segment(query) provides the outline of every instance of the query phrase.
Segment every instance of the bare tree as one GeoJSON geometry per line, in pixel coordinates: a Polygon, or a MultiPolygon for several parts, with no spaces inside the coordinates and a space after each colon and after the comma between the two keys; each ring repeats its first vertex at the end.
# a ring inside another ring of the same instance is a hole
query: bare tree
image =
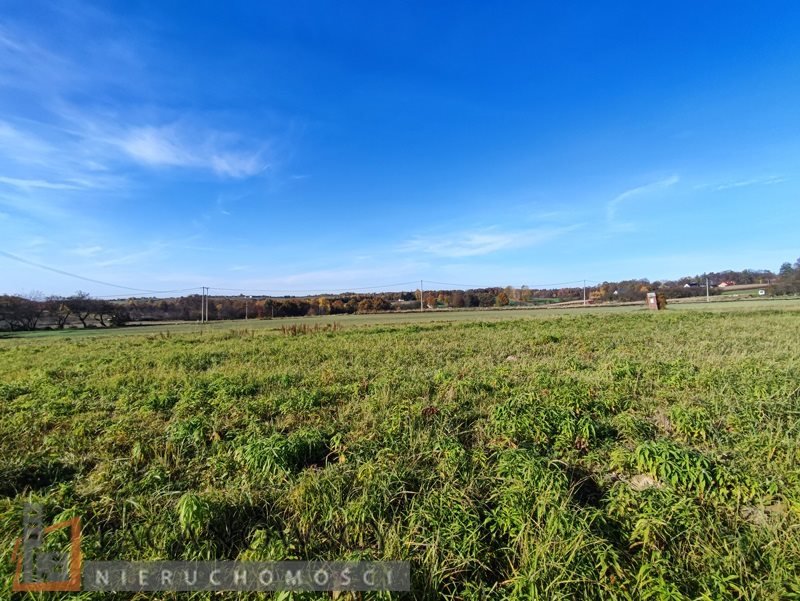
{"type": "Polygon", "coordinates": [[[67,299],[67,303],[69,308],[78,318],[81,322],[84,328],[87,328],[86,319],[93,313],[94,307],[93,301],[88,293],[80,291],[77,291],[74,295],[67,299]]]}
{"type": "Polygon", "coordinates": [[[115,309],[115,305],[109,301],[97,300],[93,300],[91,303],[92,312],[99,322],[102,327],[107,327],[104,317],[108,315],[113,315],[115,309]]]}
{"type": "Polygon", "coordinates": [[[35,330],[38,322],[44,310],[44,303],[34,300],[17,296],[6,296],[0,297],[0,321],[5,321],[11,331],[20,330],[35,330]]]}
{"type": "Polygon", "coordinates": [[[45,302],[45,306],[48,313],[56,322],[58,329],[63,329],[67,322],[72,312],[65,299],[59,296],[49,296],[45,302]]]}

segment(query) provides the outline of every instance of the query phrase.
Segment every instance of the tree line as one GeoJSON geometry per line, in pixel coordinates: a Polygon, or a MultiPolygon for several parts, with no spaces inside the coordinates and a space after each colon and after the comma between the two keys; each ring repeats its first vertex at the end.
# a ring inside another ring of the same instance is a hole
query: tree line
{"type": "Polygon", "coordinates": [[[34,330],[44,318],[49,326],[62,330],[73,317],[85,328],[96,324],[100,327],[116,327],[125,325],[131,321],[130,315],[125,305],[118,302],[92,298],[88,293],[79,292],[69,297],[51,296],[43,299],[35,295],[31,298],[7,295],[0,296],[0,329],[13,331],[26,330],[34,330]]]}
{"type": "MultiPolygon", "coordinates": [[[[422,290],[368,294],[346,293],[342,294],[300,297],[211,296],[208,300],[208,320],[223,320],[251,318],[262,319],[316,315],[332,315],[425,309],[527,306],[583,299],[583,288],[574,286],[555,289],[532,289],[526,286],[516,287],[509,286],[462,290],[422,290]]],[[[120,327],[134,322],[199,321],[201,317],[202,296],[198,294],[174,298],[135,298],[111,300],[96,299],[81,291],[67,297],[32,295],[28,297],[5,295],[0,297],[0,330],[18,331],[22,330],[106,327],[120,327]]],[[[643,301],[649,291],[658,290],[673,298],[706,295],[705,282],[708,277],[712,294],[719,294],[722,290],[716,287],[719,283],[732,281],[738,284],[770,284],[774,294],[800,293],[800,258],[794,263],[784,263],[777,274],[767,270],[724,271],[684,277],[673,281],[654,281],[639,279],[603,283],[587,288],[587,301],[593,303],[610,302],[643,301]]]]}

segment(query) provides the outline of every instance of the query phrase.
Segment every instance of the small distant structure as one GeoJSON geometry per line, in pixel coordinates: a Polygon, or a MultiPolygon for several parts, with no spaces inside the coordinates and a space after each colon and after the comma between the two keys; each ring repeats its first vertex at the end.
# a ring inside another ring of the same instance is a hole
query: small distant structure
{"type": "Polygon", "coordinates": [[[648,309],[653,310],[661,310],[666,309],[667,302],[666,301],[666,297],[663,293],[649,292],[647,294],[647,305],[648,309]]]}
{"type": "Polygon", "coordinates": [[[691,282],[684,284],[684,288],[688,288],[699,287],[700,285],[699,283],[695,282],[691,282]]]}
{"type": "Polygon", "coordinates": [[[722,288],[735,285],[737,284],[733,281],[723,281],[718,284],[718,287],[722,288]]]}

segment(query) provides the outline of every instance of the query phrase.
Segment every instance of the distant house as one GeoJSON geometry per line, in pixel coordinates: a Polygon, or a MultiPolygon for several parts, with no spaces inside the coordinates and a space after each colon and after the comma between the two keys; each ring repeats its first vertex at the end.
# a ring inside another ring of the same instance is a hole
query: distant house
{"type": "Polygon", "coordinates": [[[695,282],[691,282],[684,284],[684,288],[700,287],[699,286],[701,285],[699,283],[695,282]]]}
{"type": "Polygon", "coordinates": [[[733,281],[724,281],[720,283],[719,282],[718,287],[726,287],[735,285],[737,284],[733,281]]]}

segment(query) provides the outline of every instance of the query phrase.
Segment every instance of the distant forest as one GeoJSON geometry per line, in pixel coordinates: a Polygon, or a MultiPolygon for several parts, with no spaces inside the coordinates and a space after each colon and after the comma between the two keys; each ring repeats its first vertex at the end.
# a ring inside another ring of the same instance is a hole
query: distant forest
{"type": "MultiPolygon", "coordinates": [[[[208,320],[253,319],[382,312],[426,309],[507,307],[512,306],[532,306],[583,299],[583,287],[536,289],[509,286],[463,290],[424,290],[420,300],[420,290],[369,294],[349,293],[295,297],[243,296],[209,296],[208,320]]],[[[0,330],[7,331],[45,329],[121,327],[133,323],[165,321],[200,321],[202,297],[198,294],[174,298],[134,298],[107,300],[94,298],[82,291],[68,297],[33,295],[0,295],[0,330]]],[[[713,272],[671,281],[650,281],[646,279],[607,282],[586,288],[587,302],[594,304],[617,302],[644,301],[647,292],[657,290],[666,294],[668,299],[706,295],[706,278],[712,295],[722,294],[725,289],[720,284],[764,284],[773,295],[800,293],[800,258],[794,263],[783,263],[777,274],[768,270],[753,270],[713,272]]]]}

